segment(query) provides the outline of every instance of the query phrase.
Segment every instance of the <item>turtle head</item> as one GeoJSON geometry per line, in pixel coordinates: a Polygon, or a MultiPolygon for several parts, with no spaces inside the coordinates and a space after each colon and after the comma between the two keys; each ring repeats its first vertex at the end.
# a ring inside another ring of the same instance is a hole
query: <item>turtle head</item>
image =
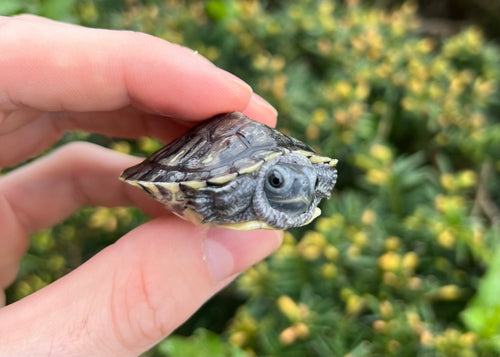
{"type": "Polygon", "coordinates": [[[299,152],[293,152],[271,159],[260,168],[257,177],[258,184],[253,199],[253,209],[258,219],[270,226],[279,229],[302,226],[318,216],[321,211],[317,207],[322,198],[329,197],[337,179],[337,172],[334,166],[336,161],[328,158],[311,155],[307,156],[299,152]]]}
{"type": "Polygon", "coordinates": [[[302,214],[308,210],[315,198],[315,185],[317,178],[315,170],[311,167],[293,163],[278,163],[269,168],[265,176],[264,187],[264,193],[271,207],[277,210],[292,215],[302,214]]]}

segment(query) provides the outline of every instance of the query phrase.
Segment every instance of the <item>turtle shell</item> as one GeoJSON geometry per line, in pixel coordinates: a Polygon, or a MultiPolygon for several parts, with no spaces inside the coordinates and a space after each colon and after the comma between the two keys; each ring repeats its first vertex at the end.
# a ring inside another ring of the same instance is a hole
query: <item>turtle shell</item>
{"type": "Polygon", "coordinates": [[[237,111],[229,114],[219,115],[195,127],[183,136],[174,141],[153,154],[143,162],[124,171],[121,179],[148,182],[182,182],[205,181],[220,182],[224,177],[228,180],[236,174],[251,172],[255,170],[267,160],[290,151],[302,151],[313,155],[314,151],[309,146],[262,123],[252,120],[237,111]]]}
{"type": "Polygon", "coordinates": [[[336,160],[316,155],[309,146],[262,123],[252,120],[237,111],[217,116],[196,126],[182,136],[151,155],[141,163],[125,170],[120,178],[128,183],[141,188],[177,215],[198,224],[209,224],[243,230],[262,228],[273,229],[284,229],[306,224],[319,215],[320,211],[317,205],[322,198],[329,197],[337,179],[336,160]],[[270,178],[263,175],[273,175],[276,170],[283,170],[282,175],[291,175],[285,182],[296,184],[288,190],[282,190],[280,195],[269,198],[264,191],[264,182],[270,178]]]}

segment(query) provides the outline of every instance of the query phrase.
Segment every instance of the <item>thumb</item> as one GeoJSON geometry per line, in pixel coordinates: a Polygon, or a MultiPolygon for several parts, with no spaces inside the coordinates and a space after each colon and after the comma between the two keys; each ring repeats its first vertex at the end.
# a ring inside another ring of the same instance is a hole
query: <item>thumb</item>
{"type": "Polygon", "coordinates": [[[281,243],[281,232],[269,231],[238,232],[230,230],[198,227],[173,217],[156,219],[137,228],[69,274],[43,289],[23,299],[0,310],[0,355],[52,354],[57,355],[105,355],[124,356],[140,354],[169,334],[199,308],[206,300],[232,280],[238,273],[271,253],[281,243]]]}

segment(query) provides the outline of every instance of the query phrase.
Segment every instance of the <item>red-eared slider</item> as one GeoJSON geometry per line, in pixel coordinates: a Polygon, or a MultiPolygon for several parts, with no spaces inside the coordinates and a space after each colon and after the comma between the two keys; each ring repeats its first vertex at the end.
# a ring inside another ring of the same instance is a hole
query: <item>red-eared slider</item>
{"type": "Polygon", "coordinates": [[[238,112],[219,115],[196,126],[184,135],[159,150],[139,164],[125,170],[120,178],[126,182],[141,188],[177,215],[199,224],[208,224],[241,230],[260,229],[284,229],[305,225],[322,213],[317,206],[322,198],[329,197],[337,179],[336,160],[315,154],[311,147],[268,126],[250,119],[238,112]]]}

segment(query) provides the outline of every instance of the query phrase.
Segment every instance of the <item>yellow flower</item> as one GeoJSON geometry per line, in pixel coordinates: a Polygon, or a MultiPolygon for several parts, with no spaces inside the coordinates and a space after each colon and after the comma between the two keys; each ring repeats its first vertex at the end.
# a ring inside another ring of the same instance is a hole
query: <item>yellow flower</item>
{"type": "Polygon", "coordinates": [[[367,178],[368,182],[369,182],[376,185],[383,185],[389,182],[390,178],[390,174],[388,171],[381,169],[370,169],[367,174],[367,178]]]}
{"type": "Polygon", "coordinates": [[[412,329],[414,332],[419,333],[422,331],[423,325],[419,315],[415,312],[411,311],[406,313],[406,319],[408,323],[408,324],[412,329]]]}
{"type": "Polygon", "coordinates": [[[415,269],[418,265],[419,261],[419,257],[414,251],[406,253],[403,257],[402,263],[402,267],[406,270],[411,272],[415,270],[415,269]]]}
{"type": "Polygon", "coordinates": [[[384,163],[392,161],[393,156],[391,151],[390,148],[384,145],[380,144],[375,144],[370,147],[370,154],[378,160],[379,160],[384,163]]]}
{"type": "Polygon", "coordinates": [[[360,100],[363,100],[367,98],[370,93],[370,87],[368,83],[364,82],[359,82],[361,83],[358,83],[355,89],[355,97],[360,100]]]}
{"type": "Polygon", "coordinates": [[[477,175],[474,171],[470,170],[466,170],[461,172],[458,176],[457,180],[459,185],[463,188],[467,188],[475,186],[477,182],[477,175]]]}
{"type": "Polygon", "coordinates": [[[381,316],[385,319],[392,317],[393,313],[393,307],[391,302],[387,300],[385,300],[380,303],[379,308],[381,316]]]}
{"type": "Polygon", "coordinates": [[[428,89],[429,95],[430,97],[435,100],[442,98],[443,94],[443,89],[441,86],[434,82],[431,82],[428,89]]]}
{"type": "Polygon", "coordinates": [[[440,176],[440,181],[441,185],[444,188],[449,191],[453,191],[456,190],[457,186],[457,183],[454,176],[451,174],[447,173],[440,176]]]}
{"type": "Polygon", "coordinates": [[[331,263],[326,263],[325,265],[324,263],[321,269],[323,277],[327,279],[332,279],[336,277],[337,275],[337,269],[335,265],[331,263]]]}
{"type": "Polygon", "coordinates": [[[297,246],[297,251],[307,260],[311,261],[317,259],[321,255],[322,251],[326,244],[326,240],[325,236],[321,233],[316,231],[309,231],[304,234],[303,238],[297,246]]]}
{"type": "Polygon", "coordinates": [[[372,326],[375,331],[379,333],[383,333],[386,332],[387,324],[385,321],[381,320],[377,320],[373,322],[372,326]]]}
{"type": "Polygon", "coordinates": [[[48,259],[47,263],[47,267],[51,270],[57,272],[61,271],[65,266],[66,264],[66,260],[64,256],[60,255],[53,255],[48,259]]]}
{"type": "Polygon", "coordinates": [[[424,346],[432,346],[434,339],[434,338],[431,332],[427,330],[424,329],[420,335],[420,343],[424,346]]]}
{"type": "Polygon", "coordinates": [[[313,261],[317,259],[318,259],[321,254],[321,250],[320,247],[313,245],[299,245],[298,247],[300,255],[306,260],[309,261],[313,261]]]}
{"type": "Polygon", "coordinates": [[[478,336],[473,332],[468,332],[464,334],[463,334],[461,338],[461,341],[464,345],[469,346],[474,346],[477,341],[478,336]]]}
{"type": "Polygon", "coordinates": [[[299,307],[290,297],[286,295],[283,295],[278,298],[277,303],[279,309],[288,319],[292,321],[296,321],[298,320],[300,315],[300,311],[299,307]]]}
{"type": "Polygon", "coordinates": [[[380,268],[385,271],[395,271],[399,269],[401,265],[401,257],[399,254],[392,252],[388,252],[379,257],[378,262],[380,268]]]}
{"type": "Polygon", "coordinates": [[[447,229],[443,231],[438,235],[438,241],[440,245],[446,248],[450,249],[454,247],[455,243],[455,238],[453,234],[450,229],[447,229]]]}
{"type": "Polygon", "coordinates": [[[349,116],[348,112],[342,109],[336,109],[333,115],[335,122],[341,125],[346,125],[349,121],[350,116],[349,116]]]}
{"type": "Polygon", "coordinates": [[[297,338],[296,332],[294,330],[291,326],[281,332],[279,338],[280,343],[285,346],[292,345],[290,344],[294,343],[297,338]]]}
{"type": "Polygon", "coordinates": [[[328,113],[325,109],[321,108],[317,108],[319,109],[314,110],[312,114],[312,122],[316,124],[320,125],[324,123],[328,117],[328,113]]]}
{"type": "Polygon", "coordinates": [[[324,250],[323,253],[326,258],[331,261],[333,261],[337,259],[339,255],[339,251],[338,250],[335,246],[331,245],[327,245],[324,250]]]}
{"type": "Polygon", "coordinates": [[[352,90],[352,86],[349,82],[342,80],[338,82],[336,86],[336,92],[340,97],[341,98],[345,99],[349,97],[351,94],[352,90]]]}
{"type": "Polygon", "coordinates": [[[363,299],[357,295],[353,294],[348,297],[346,303],[346,313],[351,316],[359,314],[359,313],[363,308],[365,304],[363,299]]]}
{"type": "Polygon", "coordinates": [[[387,348],[391,354],[392,355],[396,354],[399,350],[401,346],[400,342],[397,342],[399,341],[392,339],[394,340],[390,340],[387,345],[387,348]]]}
{"type": "Polygon", "coordinates": [[[118,152],[126,154],[130,154],[131,150],[130,144],[128,142],[124,141],[120,141],[118,142],[113,142],[110,146],[111,149],[118,152]]]}
{"type": "Polygon", "coordinates": [[[248,339],[248,336],[246,332],[242,331],[236,331],[230,335],[229,340],[231,343],[239,347],[241,347],[245,345],[248,339]]]}
{"type": "Polygon", "coordinates": [[[464,208],[465,206],[465,201],[463,197],[455,195],[451,196],[438,195],[435,199],[435,207],[441,212],[447,214],[453,213],[464,208]]]}
{"type": "Polygon", "coordinates": [[[280,55],[276,55],[271,58],[270,65],[271,70],[278,72],[282,71],[286,64],[285,58],[284,57],[280,55]]]}
{"type": "Polygon", "coordinates": [[[370,226],[374,224],[376,220],[377,216],[375,212],[376,211],[370,210],[372,209],[368,209],[364,211],[361,218],[361,222],[365,225],[370,226]]]}
{"type": "Polygon", "coordinates": [[[418,42],[418,47],[421,53],[427,53],[431,52],[434,48],[435,47],[435,43],[433,39],[428,38],[424,38],[418,42]]]}
{"type": "Polygon", "coordinates": [[[410,90],[411,91],[417,95],[419,95],[423,93],[424,87],[424,83],[422,78],[420,77],[416,78],[413,78],[409,81],[408,86],[410,90]]]}
{"type": "Polygon", "coordinates": [[[449,285],[445,285],[439,288],[437,294],[438,297],[444,300],[454,300],[458,299],[461,295],[461,292],[459,287],[455,285],[451,284],[449,285]]]}
{"type": "Polygon", "coordinates": [[[306,131],[306,138],[309,140],[317,140],[320,134],[320,130],[318,126],[313,123],[311,123],[307,126],[306,131]]]}
{"type": "Polygon", "coordinates": [[[283,236],[283,241],[282,245],[295,245],[295,238],[290,232],[286,231],[285,232],[283,236]]]}
{"type": "Polygon", "coordinates": [[[117,224],[118,224],[116,216],[113,215],[111,210],[103,207],[99,207],[93,213],[89,220],[89,226],[93,228],[99,228],[109,232],[116,230],[117,224]]]}
{"type": "Polygon", "coordinates": [[[289,345],[293,343],[298,339],[306,339],[309,335],[309,328],[305,323],[299,322],[283,330],[280,334],[279,339],[281,344],[285,346],[289,345]]]}
{"type": "Polygon", "coordinates": [[[360,255],[361,253],[361,251],[359,247],[355,245],[352,245],[348,248],[347,253],[349,257],[356,257],[360,255]]]}
{"type": "Polygon", "coordinates": [[[357,247],[362,247],[366,245],[368,241],[368,235],[364,232],[360,231],[355,233],[352,239],[354,243],[357,247]]]}
{"type": "Polygon", "coordinates": [[[326,244],[326,240],[325,236],[321,233],[316,231],[309,231],[304,234],[304,235],[300,243],[298,244],[305,244],[318,246],[319,248],[323,248],[326,244]]]}
{"type": "Polygon", "coordinates": [[[413,290],[419,290],[422,286],[422,279],[418,277],[411,277],[408,282],[408,287],[413,290]]]}
{"type": "Polygon", "coordinates": [[[294,330],[297,337],[301,339],[304,339],[308,337],[310,332],[309,329],[309,328],[306,324],[302,322],[295,323],[292,327],[294,330]]]}
{"type": "Polygon", "coordinates": [[[330,40],[326,38],[323,38],[319,40],[317,44],[318,51],[323,55],[324,55],[328,54],[331,50],[332,46],[332,44],[330,40]]]}
{"type": "Polygon", "coordinates": [[[389,236],[385,241],[385,246],[386,250],[391,251],[395,251],[399,249],[401,244],[400,239],[399,237],[393,236],[389,236]]]}
{"type": "Polygon", "coordinates": [[[288,80],[286,75],[282,74],[278,75],[274,78],[272,90],[273,93],[276,98],[283,98],[285,93],[287,80],[288,80]]]}

